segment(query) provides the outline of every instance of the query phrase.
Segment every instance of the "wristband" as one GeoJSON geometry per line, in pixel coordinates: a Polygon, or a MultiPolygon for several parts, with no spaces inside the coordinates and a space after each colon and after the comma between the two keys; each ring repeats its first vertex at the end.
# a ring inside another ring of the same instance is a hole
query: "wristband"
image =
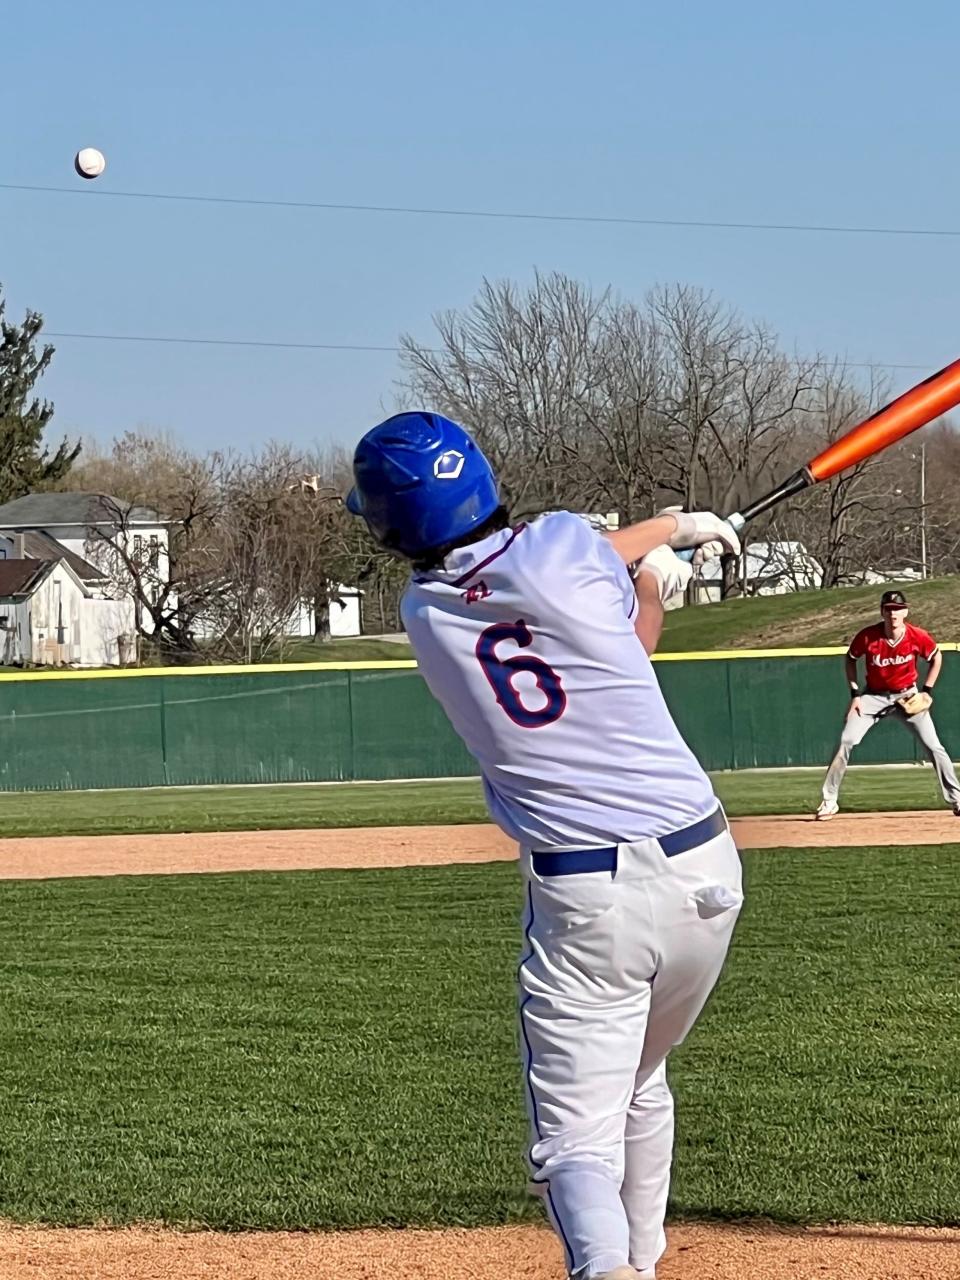
{"type": "Polygon", "coordinates": [[[924,684],[920,691],[927,694],[932,696],[933,690],[933,686],[928,684],[924,684]]]}
{"type": "Polygon", "coordinates": [[[851,684],[849,688],[851,700],[862,696],[861,692],[857,685],[851,684]]]}

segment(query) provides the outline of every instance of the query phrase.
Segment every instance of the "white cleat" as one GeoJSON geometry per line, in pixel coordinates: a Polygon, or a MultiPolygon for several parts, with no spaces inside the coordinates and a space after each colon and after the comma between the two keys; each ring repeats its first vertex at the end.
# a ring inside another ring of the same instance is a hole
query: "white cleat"
{"type": "Polygon", "coordinates": [[[816,820],[821,821],[826,821],[835,817],[839,812],[839,807],[837,803],[833,801],[823,800],[816,811],[816,820]]]}
{"type": "Polygon", "coordinates": [[[653,1271],[647,1270],[640,1272],[629,1266],[623,1266],[591,1279],[594,1280],[655,1280],[655,1276],[653,1271]]]}

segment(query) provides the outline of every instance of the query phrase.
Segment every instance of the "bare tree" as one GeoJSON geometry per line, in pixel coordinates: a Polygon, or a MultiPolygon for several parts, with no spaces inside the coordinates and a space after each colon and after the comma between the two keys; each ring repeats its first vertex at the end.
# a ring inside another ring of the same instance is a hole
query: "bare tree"
{"type": "Polygon", "coordinates": [[[568,443],[568,470],[579,478],[577,485],[587,511],[616,510],[625,523],[651,514],[658,496],[669,489],[670,428],[661,411],[663,371],[662,335],[653,321],[632,304],[609,302],[601,315],[592,362],[596,374],[577,399],[578,419],[568,443]]]}
{"type": "Polygon", "coordinates": [[[923,440],[914,438],[904,442],[897,486],[915,498],[917,510],[904,550],[915,563],[920,563],[920,522],[924,523],[928,569],[933,574],[955,573],[960,552],[960,433],[950,420],[946,419],[924,430],[923,440]]]}
{"type": "Polygon", "coordinates": [[[523,514],[560,506],[599,511],[616,509],[624,520],[638,519],[671,502],[728,509],[755,494],[788,435],[798,429],[818,362],[793,360],[780,353],[774,335],[761,325],[751,327],[709,295],[680,285],[654,291],[641,309],[606,292],[595,293],[560,275],[538,276],[526,292],[509,283],[486,283],[468,311],[437,316],[439,351],[403,338],[406,393],[465,422],[477,435],[498,468],[511,501],[523,514]]]}
{"type": "Polygon", "coordinates": [[[175,658],[197,652],[196,617],[203,612],[215,576],[216,552],[214,535],[222,508],[223,455],[197,456],[168,436],[137,432],[125,432],[106,454],[87,446],[82,463],[71,476],[71,486],[102,494],[105,523],[90,530],[89,556],[107,572],[118,588],[134,599],[138,632],[168,657],[175,658]],[[148,511],[168,528],[167,551],[164,555],[138,538],[132,525],[148,511]]]}
{"type": "Polygon", "coordinates": [[[79,478],[84,487],[108,494],[109,526],[92,532],[98,543],[96,560],[109,566],[113,579],[135,599],[140,632],[169,658],[214,657],[227,662],[281,654],[305,611],[312,611],[317,639],[329,636],[329,609],[338,607],[338,584],[352,584],[371,561],[371,550],[358,523],[344,512],[341,499],[348,486],[349,467],[342,453],[307,456],[283,444],[272,444],[249,456],[217,452],[196,456],[168,437],[128,432],[105,454],[93,450],[86,454],[79,478]],[[169,530],[169,562],[137,536],[132,523],[145,507],[157,511],[169,530]]]}
{"type": "Polygon", "coordinates": [[[273,443],[252,456],[227,459],[221,484],[221,512],[215,533],[215,581],[202,616],[204,630],[223,657],[249,662],[271,654],[281,656],[296,621],[305,607],[326,610],[335,591],[332,541],[341,500],[306,469],[306,459],[288,446],[273,443]]]}
{"type": "Polygon", "coordinates": [[[575,500],[580,473],[576,465],[582,458],[578,443],[585,425],[582,404],[587,403],[604,376],[596,358],[610,295],[595,293],[563,275],[536,276],[526,293],[510,282],[484,282],[477,298],[464,313],[449,312],[434,317],[441,348],[425,348],[406,335],[401,338],[404,387],[409,395],[462,422],[474,432],[497,469],[512,506],[520,513],[532,513],[575,500]]]}
{"type": "MultiPolygon", "coordinates": [[[[871,458],[808,491],[770,516],[770,529],[782,535],[789,530],[819,562],[823,571],[822,586],[828,589],[858,576],[870,565],[889,559],[892,531],[908,517],[913,505],[895,483],[901,462],[898,449],[871,458]]],[[[824,363],[808,401],[804,431],[791,443],[791,451],[778,460],[790,467],[799,466],[879,408],[888,396],[887,381],[874,372],[865,384],[840,362],[824,363]]]]}
{"type": "Polygon", "coordinates": [[[663,336],[664,368],[659,409],[670,430],[668,491],[687,509],[697,509],[706,502],[705,486],[710,474],[710,462],[733,415],[744,366],[746,333],[738,316],[708,295],[686,286],[673,286],[655,291],[649,298],[649,308],[663,336]]]}
{"type": "MultiPolygon", "coordinates": [[[[303,528],[299,536],[312,538],[315,551],[313,558],[315,580],[309,592],[313,615],[314,639],[321,643],[331,636],[331,614],[346,603],[340,591],[343,586],[358,587],[365,591],[378,566],[382,569],[394,563],[392,558],[379,551],[368,537],[362,524],[347,513],[343,501],[352,483],[351,457],[341,448],[333,447],[310,455],[304,460],[309,470],[299,483],[305,500],[301,513],[303,528]]],[[[377,630],[387,629],[374,625],[377,630]]]]}

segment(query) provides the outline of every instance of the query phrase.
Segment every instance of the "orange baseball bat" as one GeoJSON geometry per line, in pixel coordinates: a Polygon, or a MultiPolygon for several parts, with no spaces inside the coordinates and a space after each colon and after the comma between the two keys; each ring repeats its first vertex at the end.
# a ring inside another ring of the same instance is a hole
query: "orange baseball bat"
{"type": "Polygon", "coordinates": [[[737,531],[749,520],[783,500],[814,484],[828,479],[887,448],[960,404],[960,359],[921,382],[853,428],[769,493],[727,518],[737,531]]]}

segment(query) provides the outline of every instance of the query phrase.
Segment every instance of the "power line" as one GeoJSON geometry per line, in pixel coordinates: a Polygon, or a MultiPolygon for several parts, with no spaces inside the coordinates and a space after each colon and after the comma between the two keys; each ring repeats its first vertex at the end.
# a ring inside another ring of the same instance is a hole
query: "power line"
{"type": "MultiPolygon", "coordinates": [[[[62,340],[145,343],[250,348],[387,353],[398,354],[407,349],[401,346],[352,343],[332,343],[296,341],[255,340],[167,335],[116,334],[52,331],[42,330],[42,336],[62,340]]],[[[928,372],[932,366],[918,364],[837,360],[842,367],[853,368],[915,371],[928,372]]],[[[418,347],[422,351],[439,355],[444,353],[442,349],[418,347]]]]}
{"type": "Polygon", "coordinates": [[[154,335],[112,334],[73,332],[57,332],[44,330],[42,336],[51,338],[114,342],[146,343],[278,349],[398,353],[404,349],[397,346],[383,346],[368,344],[329,343],[290,341],[251,340],[220,338],[154,335]]]}
{"type": "Polygon", "coordinates": [[[437,217],[672,228],[761,231],[766,232],[937,238],[960,238],[960,229],[858,225],[756,222],[598,215],[382,205],[303,201],[156,192],[121,191],[9,183],[0,183],[0,189],[27,192],[91,196],[107,199],[149,200],[190,203],[437,217]]]}

